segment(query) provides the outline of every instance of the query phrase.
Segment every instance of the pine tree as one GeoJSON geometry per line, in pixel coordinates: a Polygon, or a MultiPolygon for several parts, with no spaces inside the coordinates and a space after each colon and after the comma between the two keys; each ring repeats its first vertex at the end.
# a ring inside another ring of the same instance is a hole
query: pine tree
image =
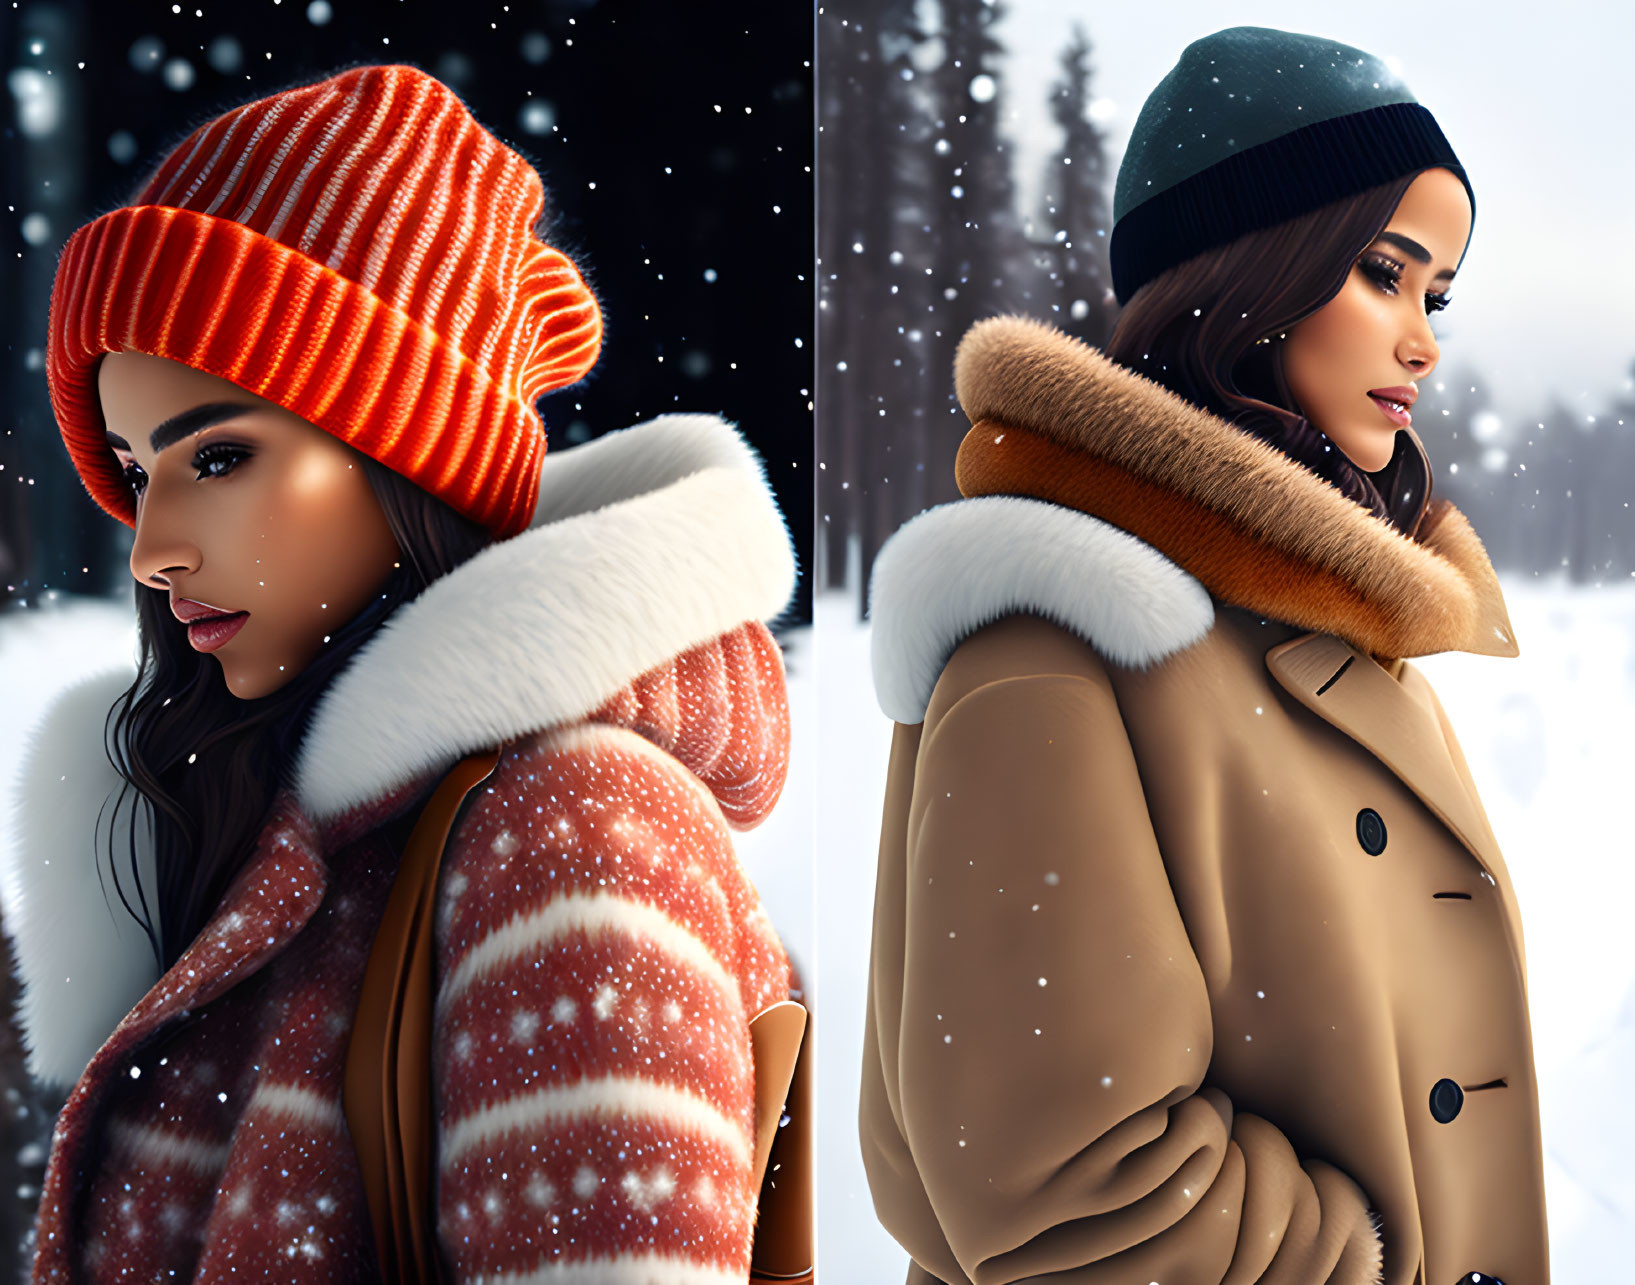
{"type": "Polygon", "coordinates": [[[952,386],[952,363],[958,341],[975,321],[1002,311],[1035,311],[1032,270],[1016,211],[1010,149],[999,128],[1003,107],[998,60],[1004,51],[993,31],[1006,15],[1004,5],[988,0],[940,0],[940,22],[931,39],[941,48],[936,66],[915,82],[926,122],[911,166],[923,166],[924,185],[904,214],[915,226],[906,228],[905,266],[913,267],[902,287],[911,311],[903,333],[909,348],[903,365],[922,373],[922,394],[914,405],[886,409],[900,419],[893,427],[903,444],[892,472],[893,489],[879,488],[862,543],[865,575],[878,545],[899,524],[926,506],[957,498],[952,462],[959,437],[965,427],[952,386]]]}
{"type": "Polygon", "coordinates": [[[1550,395],[1544,412],[1525,425],[1521,441],[1509,465],[1515,484],[1513,509],[1519,514],[1519,543],[1525,568],[1539,578],[1552,579],[1572,567],[1568,506],[1581,459],[1586,455],[1574,423],[1574,415],[1557,394],[1550,395]]]}
{"type": "Polygon", "coordinates": [[[916,282],[913,265],[897,245],[915,241],[902,235],[904,219],[923,206],[924,167],[916,165],[914,129],[925,113],[914,86],[913,49],[922,41],[913,0],[888,0],[868,7],[858,3],[825,6],[820,35],[826,71],[820,79],[822,95],[819,179],[819,320],[821,367],[816,375],[821,428],[818,477],[817,588],[840,587],[848,576],[849,548],[855,540],[870,552],[892,528],[881,529],[876,507],[895,452],[881,414],[904,415],[925,403],[912,375],[918,357],[907,339],[916,282]]]}
{"type": "Polygon", "coordinates": [[[1422,385],[1414,411],[1415,428],[1432,462],[1432,498],[1447,498],[1464,514],[1478,534],[1496,567],[1512,556],[1514,522],[1507,521],[1506,508],[1516,502],[1510,433],[1490,408],[1491,399],[1484,382],[1471,366],[1463,366],[1422,385]]]}
{"type": "Polygon", "coordinates": [[[1596,571],[1591,579],[1607,583],[1635,578],[1635,362],[1631,363],[1625,384],[1604,415],[1596,417],[1597,463],[1586,494],[1590,541],[1590,555],[1596,571]]]}
{"type": "Polygon", "coordinates": [[[1118,306],[1112,293],[1108,246],[1110,220],[1106,197],[1108,181],[1103,134],[1090,117],[1092,44],[1082,26],[1075,24],[1072,40],[1060,55],[1061,79],[1052,83],[1049,104],[1053,120],[1063,131],[1062,145],[1047,164],[1039,224],[1045,233],[1033,242],[1040,259],[1048,264],[1050,319],[1065,330],[1100,348],[1110,335],[1118,306]]]}

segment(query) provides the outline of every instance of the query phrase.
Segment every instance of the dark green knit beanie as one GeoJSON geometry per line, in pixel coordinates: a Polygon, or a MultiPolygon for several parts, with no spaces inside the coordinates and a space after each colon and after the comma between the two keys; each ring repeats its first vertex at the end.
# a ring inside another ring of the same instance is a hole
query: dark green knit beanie
{"type": "Polygon", "coordinates": [[[1191,43],[1143,105],[1117,175],[1110,254],[1115,294],[1121,304],[1166,269],[1258,229],[1270,227],[1381,184],[1439,166],[1455,172],[1470,193],[1470,181],[1433,117],[1378,57],[1326,38],[1248,26],[1223,30],[1191,43]]]}

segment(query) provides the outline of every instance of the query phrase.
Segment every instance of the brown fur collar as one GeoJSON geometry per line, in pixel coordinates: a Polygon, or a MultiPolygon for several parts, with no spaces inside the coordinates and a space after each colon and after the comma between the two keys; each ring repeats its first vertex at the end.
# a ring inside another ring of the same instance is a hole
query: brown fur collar
{"type": "Polygon", "coordinates": [[[1159,549],[1225,602],[1309,629],[1334,634],[1384,660],[1458,650],[1497,656],[1519,655],[1494,569],[1467,518],[1443,498],[1430,502],[1412,540],[1289,457],[1046,324],[1018,316],[981,321],[961,340],[955,365],[957,395],[973,426],[960,449],[955,473],[964,495],[1022,494],[1064,504],[1108,521],[1159,549]]]}

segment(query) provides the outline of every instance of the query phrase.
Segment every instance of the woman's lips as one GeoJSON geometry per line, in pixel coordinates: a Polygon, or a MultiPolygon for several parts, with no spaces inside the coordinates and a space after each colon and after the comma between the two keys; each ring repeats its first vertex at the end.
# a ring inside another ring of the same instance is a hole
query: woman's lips
{"type": "Polygon", "coordinates": [[[1407,407],[1401,403],[1391,402],[1375,394],[1369,393],[1370,398],[1375,401],[1387,418],[1396,426],[1400,428],[1408,427],[1411,423],[1411,414],[1407,407]]]}
{"type": "Polygon", "coordinates": [[[187,627],[187,633],[190,644],[197,651],[207,653],[219,648],[234,636],[248,619],[249,612],[240,612],[192,622],[187,627]]]}

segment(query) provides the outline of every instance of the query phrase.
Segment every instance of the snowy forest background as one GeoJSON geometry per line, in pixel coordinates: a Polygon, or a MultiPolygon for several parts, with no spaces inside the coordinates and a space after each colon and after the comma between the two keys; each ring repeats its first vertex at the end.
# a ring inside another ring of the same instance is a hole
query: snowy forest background
{"type": "Polygon", "coordinates": [[[1517,889],[1526,935],[1554,1281],[1566,1285],[1624,1278],[1635,1239],[1635,1189],[1626,1160],[1635,1146],[1635,964],[1626,927],[1635,885],[1635,844],[1625,813],[1635,706],[1635,251],[1628,218],[1635,168],[1625,131],[1635,115],[1635,85],[1621,70],[1632,19],[1610,5],[1564,0],[1543,25],[1518,6],[1429,0],[1399,21],[1365,5],[1304,6],[1279,0],[1121,5],[1055,0],[826,0],[819,12],[818,523],[815,612],[820,804],[817,809],[820,1078],[819,1260],[831,1282],[901,1281],[908,1259],[875,1220],[855,1136],[875,860],[891,726],[873,700],[865,594],[876,551],[898,525],[927,507],[957,498],[952,460],[967,424],[952,394],[953,349],[972,322],[1006,310],[1041,317],[1096,345],[1116,320],[1106,257],[1114,175],[1140,103],[1192,39],[1237,23],[1319,33],[1410,63],[1403,76],[1435,113],[1477,186],[1476,235],[1450,310],[1435,320],[1443,364],[1422,390],[1414,420],[1433,462],[1436,489],[1469,516],[1498,570],[1522,656],[1501,661],[1455,653],[1418,659],[1458,732],[1517,889]]]}
{"type": "MultiPolygon", "coordinates": [[[[1097,79],[1096,14],[1106,6],[969,0],[878,0],[825,5],[820,20],[819,372],[820,440],[818,582],[824,588],[861,588],[884,537],[922,509],[957,497],[951,462],[965,426],[952,392],[952,359],[958,340],[974,321],[1005,311],[1041,317],[1093,345],[1103,344],[1117,318],[1106,254],[1117,157],[1097,79]],[[1006,37],[1044,14],[1077,14],[1048,83],[1007,80],[1006,37]],[[1046,104],[1053,129],[1048,156],[1029,165],[1008,122],[1023,97],[1046,104]]],[[[1635,511],[1629,506],[1635,469],[1635,331],[1630,331],[1621,367],[1606,369],[1600,388],[1553,388],[1535,404],[1496,405],[1481,353],[1444,342],[1444,360],[1415,407],[1415,424],[1433,460],[1436,489],[1469,516],[1500,572],[1535,577],[1562,570],[1573,584],[1609,584],[1635,577],[1635,511]]],[[[1556,309],[1567,330],[1584,323],[1549,274],[1529,270],[1515,288],[1540,291],[1539,314],[1556,309]]],[[[1191,32],[1167,23],[1149,42],[1163,45],[1171,65],[1185,43],[1217,27],[1265,19],[1223,10],[1218,21],[1191,32]]],[[[1543,255],[1554,231],[1524,248],[1480,244],[1482,254],[1543,255]]],[[[1630,170],[1628,140],[1608,141],[1608,165],[1630,170]]],[[[1490,222],[1478,167],[1478,234],[1490,222]]],[[[1628,253],[1608,244],[1608,258],[1628,272],[1628,253]]],[[[1122,104],[1123,135],[1140,106],[1122,104]]],[[[1570,199],[1594,199],[1593,176],[1586,191],[1570,199]]],[[[1458,326],[1456,311],[1436,327],[1458,326]]],[[[1588,285],[1574,277],[1570,298],[1588,285]]]]}

